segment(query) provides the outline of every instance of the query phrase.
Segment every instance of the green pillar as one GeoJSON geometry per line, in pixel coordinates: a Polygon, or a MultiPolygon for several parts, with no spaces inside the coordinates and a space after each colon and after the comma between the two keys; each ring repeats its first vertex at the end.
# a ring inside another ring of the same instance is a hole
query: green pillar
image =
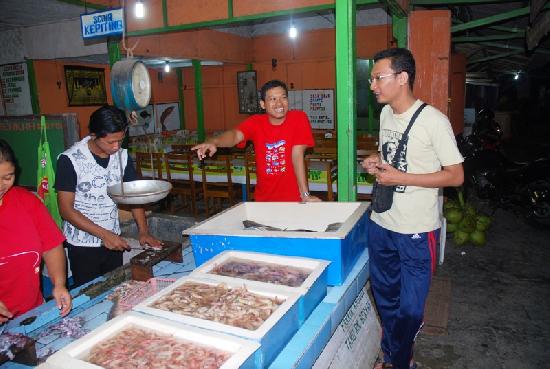
{"type": "Polygon", "coordinates": [[[168,17],[167,2],[166,0],[162,0],[162,12],[163,22],[163,26],[166,27],[168,26],[168,17]]]}
{"type": "Polygon", "coordinates": [[[407,48],[408,18],[406,17],[400,17],[392,14],[392,32],[394,37],[397,41],[397,47],[403,48],[407,48]]]}
{"type": "Polygon", "coordinates": [[[356,197],[356,79],[355,75],[356,61],[355,52],[356,48],[355,39],[356,29],[355,25],[356,13],[356,0],[337,0],[336,5],[336,105],[338,127],[337,131],[338,149],[338,201],[355,201],[356,197]]]}
{"type": "Polygon", "coordinates": [[[228,0],[228,19],[234,18],[233,17],[233,0],[228,0]]]}
{"type": "Polygon", "coordinates": [[[121,55],[120,51],[119,42],[118,40],[109,38],[107,42],[108,49],[109,63],[112,68],[113,64],[120,60],[121,60],[121,55]]]}
{"type": "Polygon", "coordinates": [[[26,62],[28,78],[28,82],[29,84],[31,101],[32,111],[34,115],[40,115],[40,110],[38,92],[33,60],[27,58],[26,62]]]}
{"type": "Polygon", "coordinates": [[[197,112],[198,138],[198,142],[204,142],[205,138],[206,138],[204,122],[203,95],[202,97],[202,79],[201,64],[199,60],[193,59],[192,64],[194,69],[195,85],[196,108],[197,112]]]}
{"type": "Polygon", "coordinates": [[[180,109],[180,126],[181,130],[186,128],[185,120],[185,116],[184,111],[185,113],[184,104],[184,99],[183,78],[183,73],[181,68],[176,68],[176,73],[178,80],[178,93],[180,109]]]}

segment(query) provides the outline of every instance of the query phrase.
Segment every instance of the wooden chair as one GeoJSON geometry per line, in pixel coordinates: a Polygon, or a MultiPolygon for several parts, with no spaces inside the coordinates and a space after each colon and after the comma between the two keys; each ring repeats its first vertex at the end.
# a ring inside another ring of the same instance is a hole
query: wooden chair
{"type": "Polygon", "coordinates": [[[314,147],[313,150],[313,155],[319,157],[321,157],[327,159],[336,160],[337,156],[337,148],[335,147],[314,147]]]}
{"type": "Polygon", "coordinates": [[[150,179],[154,177],[157,179],[163,179],[163,153],[156,153],[136,152],[136,171],[139,179],[150,179]]]}
{"type": "Polygon", "coordinates": [[[191,148],[196,145],[194,144],[171,144],[172,152],[179,153],[187,153],[191,152],[191,148]]]}
{"type": "MultiPolygon", "coordinates": [[[[200,194],[200,187],[196,183],[193,176],[193,155],[190,153],[169,153],[164,155],[165,165],[167,176],[167,180],[171,182],[172,186],[171,195],[174,197],[180,197],[182,205],[186,205],[186,200],[188,199],[194,217],[197,217],[197,199],[200,194]]],[[[175,213],[175,208],[174,201],[171,201],[170,206],[171,213],[175,213]]]]}
{"type": "Polygon", "coordinates": [[[232,183],[232,155],[217,155],[212,158],[204,159],[202,165],[202,183],[206,217],[210,216],[211,205],[210,202],[212,199],[212,207],[216,207],[216,202],[220,210],[222,209],[222,200],[226,199],[230,206],[236,203],[236,199],[242,197],[242,185],[232,183]],[[208,180],[208,175],[217,176],[216,180],[208,180]]]}
{"type": "Polygon", "coordinates": [[[335,201],[336,197],[336,194],[333,189],[333,185],[337,180],[337,171],[336,164],[335,160],[330,159],[323,156],[315,155],[308,155],[305,160],[306,173],[309,179],[309,170],[313,165],[321,171],[326,172],[326,191],[309,191],[313,194],[327,201],[335,201]]]}
{"type": "Polygon", "coordinates": [[[251,182],[251,175],[257,173],[256,168],[256,159],[254,153],[245,153],[245,162],[246,184],[246,197],[247,201],[251,201],[255,199],[254,192],[255,186],[251,182]]]}

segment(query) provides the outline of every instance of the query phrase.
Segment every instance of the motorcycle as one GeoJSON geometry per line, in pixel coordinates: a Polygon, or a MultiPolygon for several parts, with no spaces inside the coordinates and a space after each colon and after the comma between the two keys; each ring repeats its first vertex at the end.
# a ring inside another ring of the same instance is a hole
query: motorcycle
{"type": "Polygon", "coordinates": [[[494,122],[486,122],[466,138],[461,135],[457,136],[457,145],[464,158],[464,189],[467,196],[473,192],[478,199],[486,201],[490,209],[494,212],[498,208],[510,209],[522,216],[531,224],[535,226],[550,229],[550,158],[546,156],[537,156],[521,161],[513,160],[504,154],[501,143],[501,129],[489,113],[482,119],[490,119],[494,122]]]}

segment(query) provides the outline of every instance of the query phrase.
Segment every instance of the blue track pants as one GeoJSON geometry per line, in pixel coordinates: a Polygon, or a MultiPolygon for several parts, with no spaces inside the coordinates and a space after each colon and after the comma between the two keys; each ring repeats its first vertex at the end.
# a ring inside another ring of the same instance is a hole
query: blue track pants
{"type": "Polygon", "coordinates": [[[372,290],[380,317],[383,331],[381,346],[386,362],[391,362],[394,369],[408,369],[412,354],[413,344],[422,324],[425,304],[431,281],[432,274],[435,267],[436,249],[439,237],[439,229],[434,231],[415,234],[400,234],[386,229],[370,221],[368,236],[369,259],[372,290]]]}

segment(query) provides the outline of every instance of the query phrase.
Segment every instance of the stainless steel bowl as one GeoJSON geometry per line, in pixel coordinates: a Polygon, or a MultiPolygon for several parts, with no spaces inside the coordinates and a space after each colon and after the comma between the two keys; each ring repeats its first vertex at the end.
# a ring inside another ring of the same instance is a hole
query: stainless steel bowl
{"type": "Polygon", "coordinates": [[[107,187],[107,192],[114,202],[120,204],[133,204],[135,205],[151,203],[158,201],[166,197],[172,188],[171,183],[163,180],[136,180],[138,181],[124,182],[123,186],[124,194],[122,192],[120,183],[107,187]]]}

